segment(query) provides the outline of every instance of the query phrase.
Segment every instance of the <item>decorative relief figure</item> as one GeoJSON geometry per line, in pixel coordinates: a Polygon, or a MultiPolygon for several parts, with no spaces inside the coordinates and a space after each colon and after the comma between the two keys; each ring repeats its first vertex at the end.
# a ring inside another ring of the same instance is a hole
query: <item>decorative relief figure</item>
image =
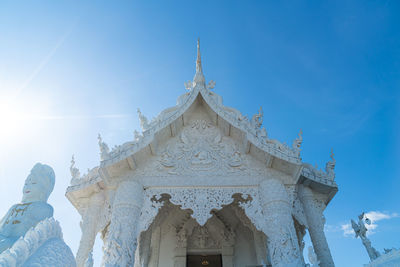
{"type": "Polygon", "coordinates": [[[179,137],[171,140],[167,146],[161,153],[158,160],[153,163],[151,163],[142,170],[142,175],[153,175],[157,176],[170,175],[191,175],[195,176],[218,175],[229,175],[236,174],[241,175],[245,174],[262,175],[263,173],[262,165],[258,166],[249,166],[250,162],[245,156],[241,154],[237,146],[231,138],[222,136],[220,130],[205,120],[195,120],[188,126],[183,129],[179,137]]]}

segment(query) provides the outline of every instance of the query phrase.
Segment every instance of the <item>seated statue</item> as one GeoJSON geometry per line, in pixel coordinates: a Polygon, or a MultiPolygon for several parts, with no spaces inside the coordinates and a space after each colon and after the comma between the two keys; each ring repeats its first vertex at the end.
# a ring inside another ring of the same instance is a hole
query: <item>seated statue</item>
{"type": "Polygon", "coordinates": [[[76,263],[72,252],[63,240],[61,227],[58,222],[53,219],[53,207],[47,203],[48,198],[54,187],[55,183],[55,173],[51,167],[43,164],[37,163],[32,169],[25,182],[23,190],[23,195],[21,203],[13,205],[4,217],[0,222],[0,266],[6,266],[27,267],[31,266],[52,267],[75,267],[76,263]]]}
{"type": "Polygon", "coordinates": [[[38,163],[32,169],[25,182],[23,190],[23,195],[21,203],[13,205],[9,210],[5,216],[0,222],[0,253],[11,247],[19,238],[24,236],[29,229],[37,225],[40,221],[53,216],[53,208],[47,202],[48,198],[54,187],[55,181],[55,175],[53,170],[50,166],[38,163]]]}

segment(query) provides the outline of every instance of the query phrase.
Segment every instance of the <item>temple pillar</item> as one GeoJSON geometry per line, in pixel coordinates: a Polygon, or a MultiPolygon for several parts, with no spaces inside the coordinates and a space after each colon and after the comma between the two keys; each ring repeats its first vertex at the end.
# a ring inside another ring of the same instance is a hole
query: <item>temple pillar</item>
{"type": "Polygon", "coordinates": [[[314,250],[320,262],[320,267],[333,267],[334,264],[327,241],[325,236],[324,229],[325,220],[323,214],[325,204],[317,200],[314,195],[311,189],[307,187],[301,186],[299,189],[299,193],[300,199],[303,204],[303,208],[307,219],[309,233],[313,244],[314,250]]]}
{"type": "Polygon", "coordinates": [[[268,179],[260,182],[260,197],[264,220],[262,227],[263,232],[266,234],[267,238],[269,253],[271,257],[271,262],[273,267],[297,267],[304,266],[301,257],[297,238],[294,226],[294,222],[291,213],[291,207],[289,203],[289,198],[283,183],[277,179],[268,179]]]}
{"type": "Polygon", "coordinates": [[[102,214],[102,210],[104,206],[105,197],[103,193],[96,193],[92,195],[87,203],[87,207],[82,217],[80,225],[82,232],[82,234],[78,250],[76,256],[77,267],[83,267],[90,253],[93,249],[97,233],[100,230],[98,226],[99,222],[99,214],[102,214]]]}
{"type": "Polygon", "coordinates": [[[108,234],[104,250],[103,266],[107,267],[128,266],[134,266],[136,247],[137,249],[137,227],[141,209],[143,202],[143,186],[139,183],[135,181],[125,181],[120,184],[116,192],[112,208],[111,222],[108,230],[108,234]]]}

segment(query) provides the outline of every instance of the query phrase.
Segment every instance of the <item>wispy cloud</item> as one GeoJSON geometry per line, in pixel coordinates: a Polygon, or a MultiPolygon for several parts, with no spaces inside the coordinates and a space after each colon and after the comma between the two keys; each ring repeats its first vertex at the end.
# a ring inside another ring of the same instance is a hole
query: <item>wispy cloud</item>
{"type": "MultiPolygon", "coordinates": [[[[368,231],[367,230],[367,235],[371,235],[375,233],[375,231],[378,226],[377,222],[382,220],[386,220],[398,217],[400,217],[399,213],[391,213],[376,211],[371,211],[367,213],[366,212],[365,217],[370,219],[371,223],[372,224],[365,224],[366,227],[368,231]]],[[[351,223],[345,223],[347,224],[342,224],[341,223],[340,228],[342,232],[345,237],[353,236],[355,235],[354,231],[352,228],[351,223]]]]}

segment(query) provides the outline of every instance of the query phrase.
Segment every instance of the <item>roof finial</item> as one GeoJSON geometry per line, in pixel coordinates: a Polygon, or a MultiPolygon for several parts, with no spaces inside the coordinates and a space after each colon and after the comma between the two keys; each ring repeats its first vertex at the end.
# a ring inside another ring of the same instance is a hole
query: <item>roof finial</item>
{"type": "Polygon", "coordinates": [[[197,52],[196,69],[196,73],[202,73],[201,57],[200,50],[200,38],[198,38],[197,43],[197,52]]]}
{"type": "Polygon", "coordinates": [[[196,73],[193,80],[193,89],[196,85],[200,85],[205,86],[205,78],[202,71],[201,59],[200,48],[200,40],[198,37],[197,46],[197,52],[196,69],[196,73]]]}

